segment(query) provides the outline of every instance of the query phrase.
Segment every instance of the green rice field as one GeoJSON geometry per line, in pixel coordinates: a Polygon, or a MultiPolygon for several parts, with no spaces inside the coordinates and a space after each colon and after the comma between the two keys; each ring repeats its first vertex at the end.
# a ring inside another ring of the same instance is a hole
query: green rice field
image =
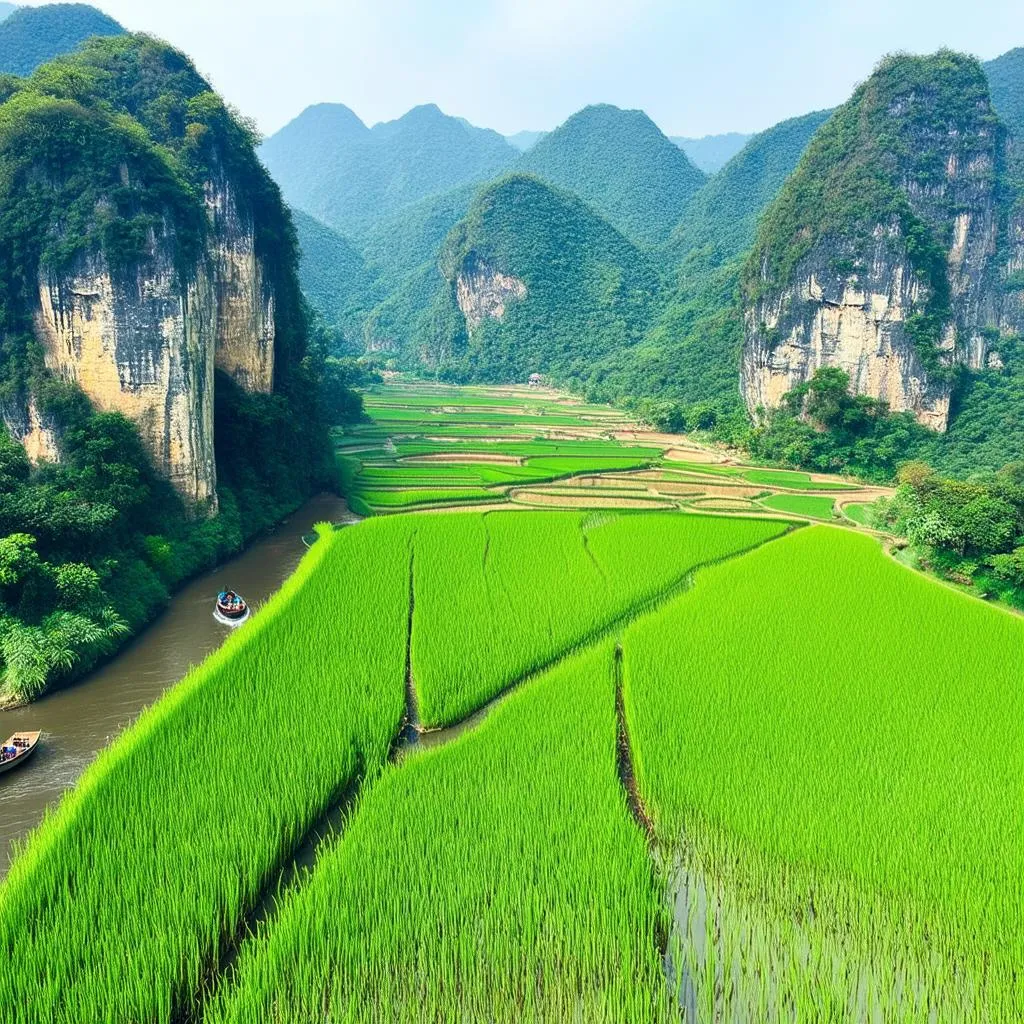
{"type": "Polygon", "coordinates": [[[1014,1024],[1024,1018],[1024,619],[947,588],[890,557],[877,537],[834,513],[835,490],[863,512],[881,489],[744,464],[733,453],[709,449],[685,463],[620,413],[544,391],[403,383],[376,387],[365,397],[370,420],[336,437],[340,484],[360,523],[321,527],[297,571],[276,596],[111,744],[23,844],[0,888],[0,1021],[4,1024],[331,1024],[832,1022],[1014,1024]]]}

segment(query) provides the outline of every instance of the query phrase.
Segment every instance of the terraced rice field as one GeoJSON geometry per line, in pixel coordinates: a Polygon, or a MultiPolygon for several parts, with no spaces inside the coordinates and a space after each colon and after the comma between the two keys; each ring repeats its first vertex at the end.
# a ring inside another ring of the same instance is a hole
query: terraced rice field
{"type": "Polygon", "coordinates": [[[1024,1018],[1024,690],[1024,622],[908,571],[856,526],[825,525],[836,499],[861,504],[877,491],[742,464],[708,448],[705,462],[668,459],[664,440],[633,429],[616,413],[529,391],[408,387],[369,397],[373,422],[338,440],[344,486],[368,520],[336,531],[326,527],[283,592],[110,746],[26,844],[0,889],[0,1018],[5,1024],[407,1022],[675,1022],[902,1021],[1010,1024],[1024,1018]]]}

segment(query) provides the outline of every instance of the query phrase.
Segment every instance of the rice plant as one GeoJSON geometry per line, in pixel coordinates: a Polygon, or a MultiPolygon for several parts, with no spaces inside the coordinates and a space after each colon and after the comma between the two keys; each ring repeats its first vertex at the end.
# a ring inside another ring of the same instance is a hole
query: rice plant
{"type": "Polygon", "coordinates": [[[335,534],[326,531],[276,598],[109,747],[29,839],[0,889],[0,1018],[7,1024],[166,1021],[187,1006],[202,977],[281,863],[324,810],[356,776],[382,765],[403,714],[409,554],[405,520],[378,520],[335,534]]]}
{"type": "Polygon", "coordinates": [[[644,835],[631,818],[617,773],[612,641],[606,641],[560,664],[494,709],[477,729],[436,750],[410,756],[389,769],[363,800],[346,833],[321,860],[307,885],[286,902],[272,928],[247,945],[206,1019],[211,1024],[298,1024],[314,1020],[374,1022],[582,1022],[608,1024],[672,1020],[672,1006],[662,972],[660,948],[668,922],[644,835]]]}
{"type": "Polygon", "coordinates": [[[1024,909],[1020,889],[1024,871],[1024,622],[920,577],[886,558],[870,537],[815,526],[699,576],[692,591],[629,629],[624,641],[625,699],[640,789],[664,847],[676,855],[682,888],[708,895],[685,900],[677,935],[679,978],[696,978],[697,995],[721,1009],[724,989],[756,1019],[788,1020],[814,1006],[832,1006],[826,1019],[1009,1021],[1024,1019],[1024,909]]]}
{"type": "Polygon", "coordinates": [[[421,717],[425,725],[436,726],[458,721],[519,679],[580,644],[591,641],[617,619],[683,581],[696,565],[712,562],[782,533],[787,527],[777,522],[686,517],[675,514],[592,514],[577,512],[501,512],[480,516],[419,516],[415,541],[415,602],[412,661],[421,717]]]}

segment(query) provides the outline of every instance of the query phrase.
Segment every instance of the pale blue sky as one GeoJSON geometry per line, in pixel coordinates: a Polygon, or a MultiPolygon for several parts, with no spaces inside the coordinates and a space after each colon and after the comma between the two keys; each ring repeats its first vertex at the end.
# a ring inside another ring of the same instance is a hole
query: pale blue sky
{"type": "Polygon", "coordinates": [[[1024,43],[1024,6],[1020,0],[787,0],[783,2],[658,0],[455,0],[98,0],[97,4],[132,30],[149,31],[186,50],[226,97],[271,133],[312,103],[335,100],[349,105],[368,123],[397,117],[417,103],[434,102],[447,112],[504,132],[553,127],[586,103],[603,102],[645,109],[666,133],[681,135],[760,130],[782,119],[841,102],[883,54],[900,49],[926,53],[946,44],[988,59],[1024,43]]]}

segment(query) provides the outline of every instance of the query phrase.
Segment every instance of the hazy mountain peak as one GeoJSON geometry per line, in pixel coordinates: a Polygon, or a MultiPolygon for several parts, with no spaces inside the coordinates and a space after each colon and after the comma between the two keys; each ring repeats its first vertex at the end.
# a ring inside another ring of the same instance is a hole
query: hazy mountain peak
{"type": "Polygon", "coordinates": [[[663,242],[679,219],[686,204],[704,182],[704,175],[691,163],[685,153],[672,143],[643,111],[621,109],[609,104],[595,104],[582,109],[545,137],[520,159],[519,167],[579,195],[632,240],[651,245],[663,242]]]}
{"type": "Polygon", "coordinates": [[[119,23],[99,10],[86,4],[51,4],[38,7],[20,7],[11,11],[0,21],[0,73],[8,73],[24,76],[31,74],[38,66],[54,58],[74,51],[87,39],[93,36],[122,35],[125,30],[119,23]]]}

